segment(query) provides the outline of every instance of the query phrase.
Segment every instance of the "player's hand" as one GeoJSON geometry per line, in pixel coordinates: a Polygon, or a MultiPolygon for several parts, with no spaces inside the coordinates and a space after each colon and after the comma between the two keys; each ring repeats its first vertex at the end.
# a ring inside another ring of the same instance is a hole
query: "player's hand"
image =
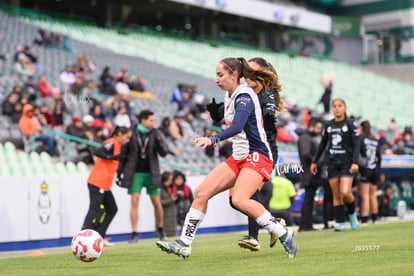
{"type": "Polygon", "coordinates": [[[220,122],[223,119],[224,115],[224,103],[222,102],[217,104],[215,98],[213,98],[211,103],[207,104],[206,107],[207,111],[210,113],[210,117],[216,122],[220,122]]]}
{"type": "Polygon", "coordinates": [[[123,172],[119,171],[118,170],[115,180],[116,185],[120,186],[121,187],[122,187],[122,183],[124,179],[124,175],[123,172]]]}
{"type": "Polygon", "coordinates": [[[316,175],[318,171],[317,164],[315,163],[311,163],[310,170],[311,174],[316,175]]]}
{"type": "Polygon", "coordinates": [[[195,139],[193,143],[195,144],[197,148],[201,147],[202,148],[206,148],[208,146],[212,145],[210,138],[206,137],[199,137],[195,139]]]}
{"type": "Polygon", "coordinates": [[[349,172],[352,174],[354,174],[358,172],[359,171],[359,167],[358,164],[353,163],[350,168],[349,172]]]}

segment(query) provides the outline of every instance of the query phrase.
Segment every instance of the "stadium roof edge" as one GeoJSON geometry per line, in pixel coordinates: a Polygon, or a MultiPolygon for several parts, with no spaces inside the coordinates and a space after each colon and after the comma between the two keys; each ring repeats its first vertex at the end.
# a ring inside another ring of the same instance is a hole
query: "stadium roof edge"
{"type": "Polygon", "coordinates": [[[309,30],[324,33],[331,33],[332,20],[330,16],[320,13],[310,11],[298,6],[286,5],[255,0],[243,0],[243,2],[235,0],[167,0],[171,2],[175,2],[224,13],[246,17],[266,22],[309,30]]]}

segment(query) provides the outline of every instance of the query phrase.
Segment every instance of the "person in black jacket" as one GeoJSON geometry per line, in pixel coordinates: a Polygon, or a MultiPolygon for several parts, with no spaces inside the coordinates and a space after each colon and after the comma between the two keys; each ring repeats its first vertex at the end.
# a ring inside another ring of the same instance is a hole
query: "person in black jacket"
{"type": "MultiPolygon", "coordinates": [[[[266,135],[270,148],[274,164],[276,164],[278,157],[278,150],[276,141],[277,131],[276,122],[277,124],[277,118],[276,114],[281,112],[283,109],[283,102],[280,96],[280,92],[282,91],[282,86],[280,82],[276,71],[273,66],[264,59],[260,57],[250,58],[248,62],[250,67],[256,70],[266,70],[273,73],[273,78],[265,79],[254,82],[248,79],[247,78],[247,83],[255,92],[258,96],[262,111],[263,122],[266,135]]],[[[260,245],[258,239],[259,226],[255,220],[249,217],[248,218],[248,235],[239,240],[238,244],[240,247],[248,249],[252,251],[256,251],[260,250],[260,245]]],[[[269,181],[264,184],[261,190],[256,192],[251,198],[263,204],[268,209],[269,202],[272,195],[273,186],[269,181]]],[[[217,122],[222,121],[224,114],[224,103],[216,104],[214,97],[212,102],[206,106],[213,120],[217,122]]],[[[273,247],[277,241],[277,237],[271,234],[269,247],[273,247]]],[[[231,190],[229,200],[232,207],[237,210],[232,203],[231,190]]],[[[286,223],[279,218],[277,218],[278,222],[282,221],[282,225],[286,223]]]]}
{"type": "Polygon", "coordinates": [[[327,155],[328,169],[328,177],[333,196],[333,203],[336,223],[335,231],[343,231],[345,228],[345,214],[344,203],[346,204],[352,229],[356,230],[358,226],[355,210],[355,199],[352,190],[353,175],[359,171],[358,163],[360,148],[359,137],[359,133],[353,122],[346,116],[346,104],[344,100],[339,98],[332,101],[332,107],[335,118],[327,122],[323,130],[322,140],[314,157],[310,169],[311,173],[316,175],[318,171],[317,163],[326,147],[328,147],[327,155]]]}
{"type": "Polygon", "coordinates": [[[319,101],[319,103],[322,103],[324,108],[324,113],[327,114],[330,112],[330,104],[332,92],[332,88],[333,84],[331,80],[325,88],[324,92],[319,101]]]}
{"type": "Polygon", "coordinates": [[[314,200],[316,190],[321,183],[321,179],[319,171],[316,175],[312,175],[310,171],[310,167],[313,157],[316,153],[318,145],[314,138],[320,134],[323,126],[321,121],[317,118],[310,118],[307,129],[295,129],[299,137],[298,144],[298,150],[301,166],[302,164],[303,172],[301,175],[301,181],[302,185],[305,189],[305,196],[301,211],[301,217],[299,231],[307,231],[314,230],[312,222],[312,216],[314,200]]]}
{"type": "Polygon", "coordinates": [[[140,195],[143,188],[146,187],[146,192],[150,195],[151,201],[154,207],[158,237],[163,241],[166,237],[163,228],[163,210],[160,198],[161,175],[158,155],[163,157],[170,153],[165,139],[161,132],[155,126],[155,117],[153,112],[149,110],[142,110],[138,116],[138,125],[135,120],[131,120],[131,124],[134,131],[130,142],[123,148],[125,155],[120,162],[118,177],[122,180],[121,186],[128,187],[128,192],[131,196],[131,206],[130,213],[132,232],[130,243],[136,243],[138,240],[137,228],[138,220],[138,210],[140,195]]]}

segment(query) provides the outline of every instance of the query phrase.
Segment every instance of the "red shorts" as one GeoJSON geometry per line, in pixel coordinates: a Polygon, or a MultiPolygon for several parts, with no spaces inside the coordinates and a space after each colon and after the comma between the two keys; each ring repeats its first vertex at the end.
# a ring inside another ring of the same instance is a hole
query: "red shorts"
{"type": "Polygon", "coordinates": [[[235,160],[232,155],[224,161],[232,170],[237,177],[243,168],[249,168],[259,173],[263,178],[263,182],[269,181],[270,177],[272,171],[273,161],[264,155],[257,152],[250,153],[245,159],[235,160]]]}

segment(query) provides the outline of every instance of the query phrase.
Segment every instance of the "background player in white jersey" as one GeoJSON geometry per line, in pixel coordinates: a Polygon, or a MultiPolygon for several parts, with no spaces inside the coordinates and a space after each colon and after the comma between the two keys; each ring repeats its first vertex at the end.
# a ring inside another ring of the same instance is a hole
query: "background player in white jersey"
{"type": "Polygon", "coordinates": [[[271,154],[264,130],[261,110],[258,98],[252,89],[245,84],[239,83],[242,77],[255,81],[269,76],[269,71],[252,69],[244,58],[227,58],[220,61],[216,67],[216,84],[223,90],[227,91],[224,100],[224,120],[228,127],[223,132],[211,137],[199,137],[194,140],[195,146],[204,148],[218,143],[222,140],[232,137],[233,145],[231,156],[212,170],[195,190],[195,197],[191,207],[187,214],[180,239],[170,243],[158,241],[157,246],[168,253],[173,253],[184,258],[189,258],[191,251],[191,245],[195,237],[196,232],[206,213],[209,199],[221,192],[233,188],[232,202],[237,209],[255,219],[259,225],[263,227],[269,232],[278,236],[289,257],[295,257],[297,249],[293,231],[284,227],[273,219],[270,213],[258,202],[250,198],[270,177],[273,163],[271,154]]]}

